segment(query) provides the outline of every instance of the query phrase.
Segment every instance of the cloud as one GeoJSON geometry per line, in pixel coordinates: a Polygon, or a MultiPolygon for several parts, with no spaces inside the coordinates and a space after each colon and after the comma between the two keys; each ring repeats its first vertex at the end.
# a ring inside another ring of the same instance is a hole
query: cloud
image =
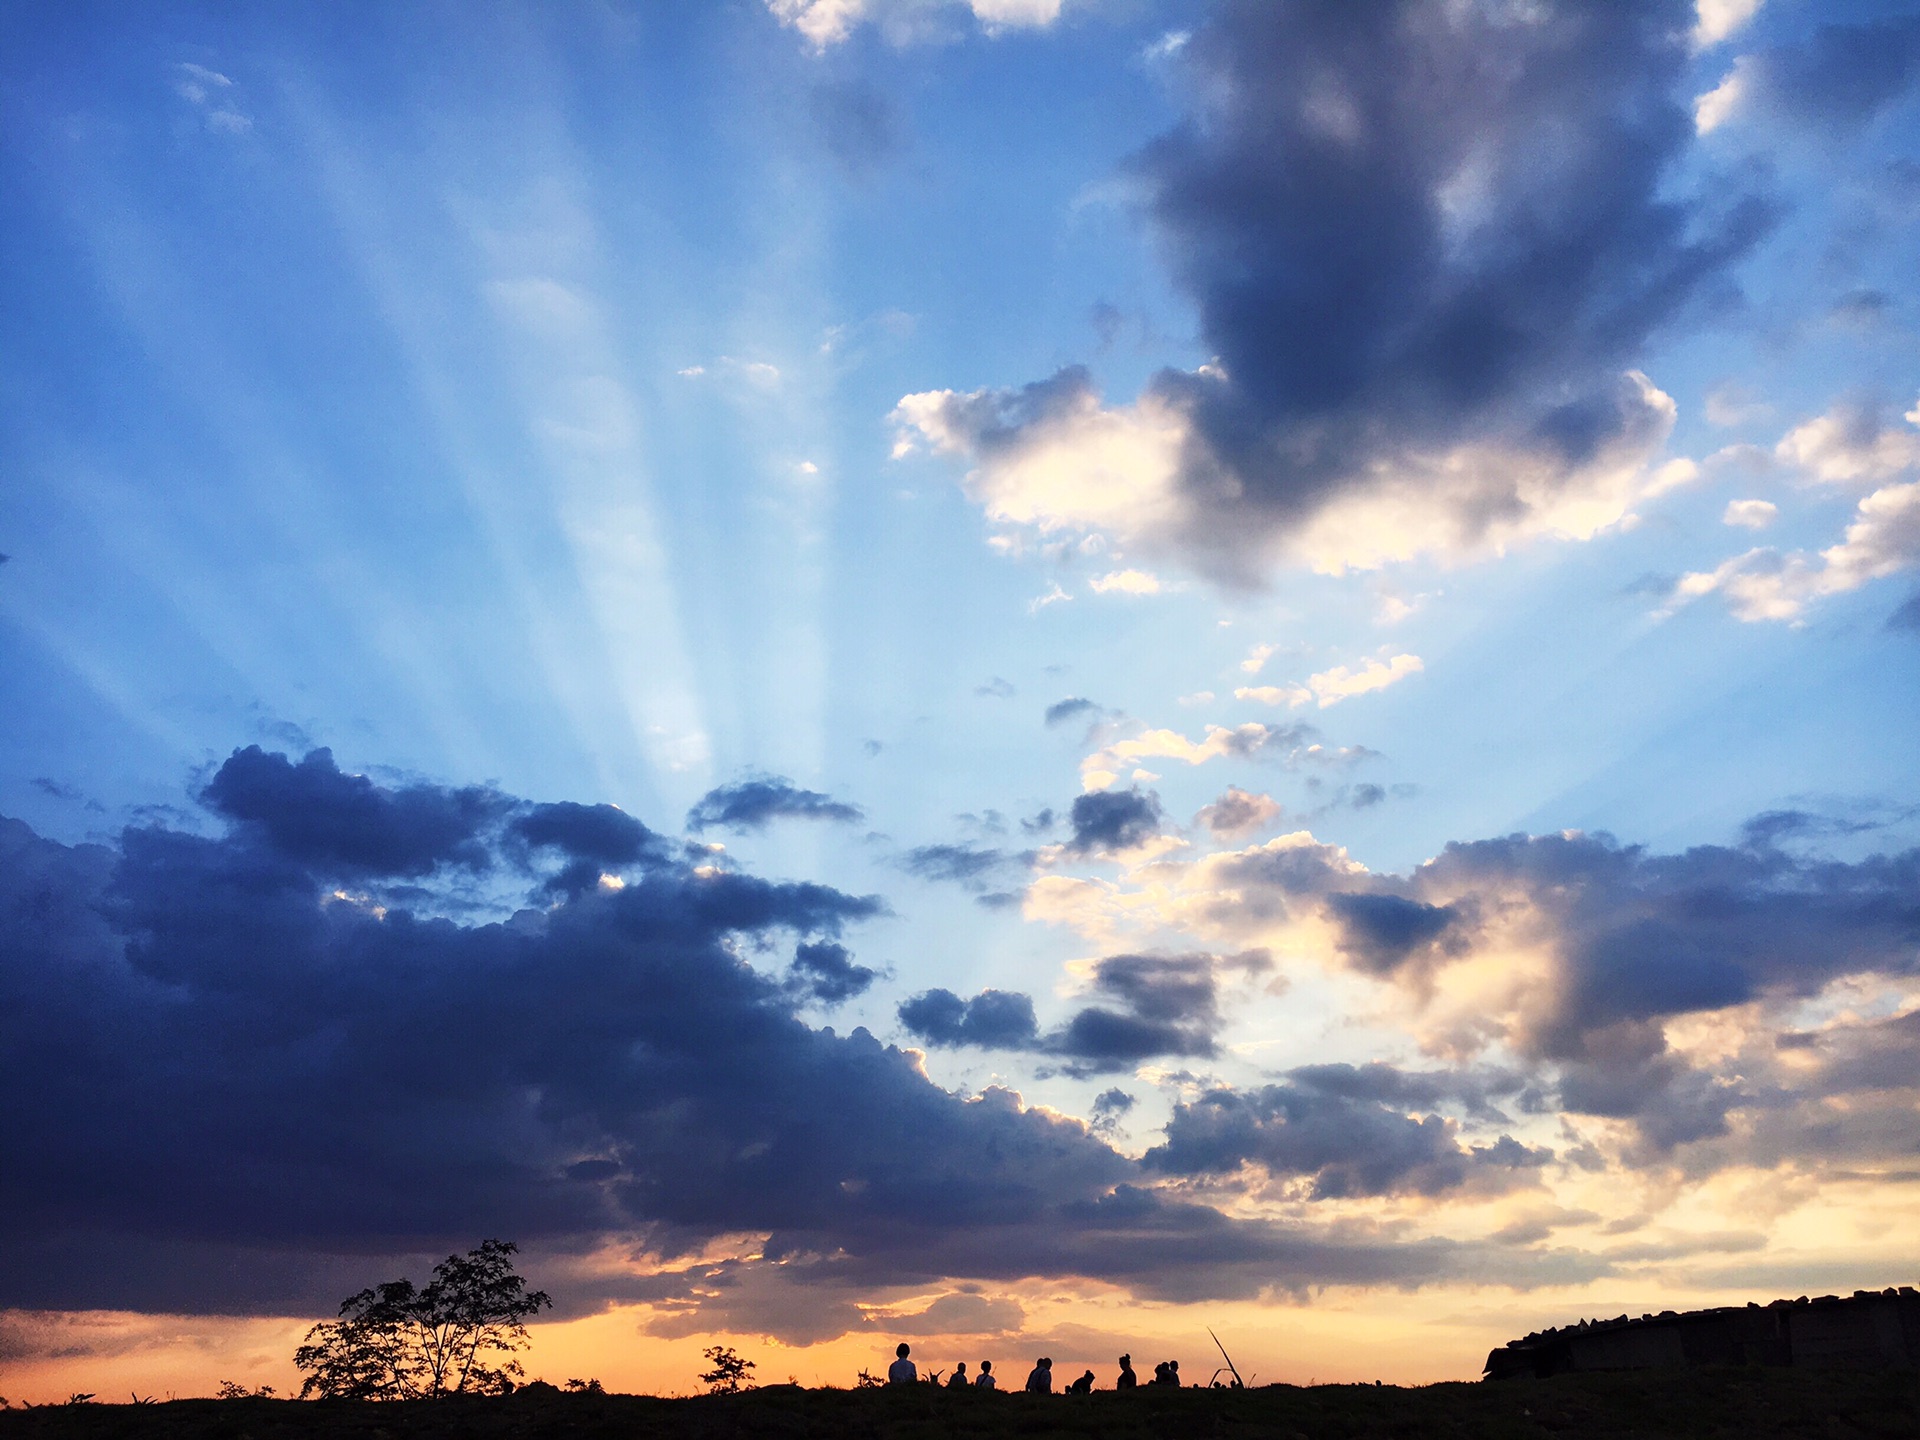
{"type": "Polygon", "coordinates": [[[1777,1163],[1802,1141],[1832,1154],[1891,1155],[1887,1128],[1864,1112],[1829,1143],[1814,1136],[1823,1121],[1801,1075],[1773,1052],[1771,1030],[1798,1013],[1830,1014],[1837,994],[1913,993],[1920,966],[1920,850],[1840,862],[1818,853],[1817,841],[1860,823],[1784,814],[1757,816],[1737,844],[1663,854],[1578,832],[1453,843],[1405,875],[1376,875],[1305,832],[1191,860],[1160,854],[1107,882],[1043,876],[1029,894],[1029,916],[1072,926],[1104,947],[1124,947],[1129,933],[1181,933],[1197,944],[1268,946],[1277,954],[1306,956],[1383,988],[1376,1006],[1428,1053],[1490,1058],[1526,1072],[1528,1110],[1619,1121],[1620,1148],[1632,1163],[1669,1163],[1682,1146],[1696,1174],[1725,1165],[1777,1163]]]}
{"type": "Polygon", "coordinates": [[[697,832],[714,827],[757,831],[773,820],[793,818],[857,823],[865,818],[860,807],[834,800],[823,793],[799,788],[781,776],[760,776],[721,786],[709,791],[687,812],[686,829],[697,832]]]}
{"type": "Polygon", "coordinates": [[[820,940],[801,943],[796,949],[792,966],[793,978],[798,988],[810,998],[826,1004],[837,1004],[860,995],[870,988],[878,974],[873,969],[853,963],[848,947],[833,941],[820,940]]]}
{"type": "Polygon", "coordinates": [[[860,24],[877,24],[893,43],[904,43],[935,33],[943,9],[965,7],[989,36],[1009,30],[1044,28],[1057,21],[1065,0],[766,0],[767,7],[781,23],[795,29],[818,50],[845,41],[860,24]]]}
{"type": "Polygon", "coordinates": [[[1076,1010],[1057,1029],[1041,1034],[1029,996],[990,989],[968,1000],[941,988],[914,996],[898,1008],[901,1021],[915,1036],[934,1046],[1024,1051],[1063,1060],[1069,1072],[1084,1075],[1127,1069],[1155,1057],[1212,1057],[1216,1052],[1214,1037],[1220,1025],[1218,971],[1224,967],[1262,974],[1272,966],[1265,950],[1224,957],[1203,953],[1110,955],[1093,963],[1090,984],[1097,1003],[1076,1010]]]}
{"type": "Polygon", "coordinates": [[[1549,1149],[1524,1145],[1505,1134],[1485,1147],[1461,1144],[1456,1123],[1436,1113],[1407,1114],[1408,1093],[1371,1094],[1350,1084],[1352,1067],[1307,1067],[1290,1073],[1289,1082],[1241,1092],[1222,1086],[1175,1107],[1163,1144],[1146,1152],[1147,1168],[1185,1175],[1223,1174],[1254,1163],[1276,1178],[1301,1180],[1306,1198],[1318,1200],[1397,1194],[1435,1196],[1490,1177],[1503,1188],[1523,1182],[1555,1157],[1549,1149]]]}
{"type": "Polygon", "coordinates": [[[238,108],[235,98],[235,81],[223,73],[192,62],[182,62],[174,66],[174,91],[199,113],[207,130],[236,135],[251,131],[253,119],[238,108]]]}
{"type": "Polygon", "coordinates": [[[1277,822],[1284,813],[1283,807],[1268,795],[1249,792],[1230,786],[1224,793],[1196,814],[1196,822],[1218,838],[1240,837],[1277,822]]]}
{"type": "Polygon", "coordinates": [[[1071,697],[1047,706],[1043,722],[1050,728],[1060,724],[1081,719],[1097,720],[1105,715],[1104,708],[1083,697],[1071,697]]]}
{"type": "Polygon", "coordinates": [[[1141,760],[1158,758],[1175,759],[1194,767],[1219,758],[1249,759],[1274,751],[1287,750],[1290,759],[1305,752],[1318,732],[1304,724],[1272,726],[1253,721],[1234,727],[1206,725],[1202,739],[1196,742],[1173,730],[1155,729],[1113,742],[1081,762],[1082,783],[1090,789],[1104,789],[1117,781],[1119,771],[1141,760]]]}
{"type": "Polygon", "coordinates": [[[1884,487],[1863,498],[1841,541],[1815,554],[1758,549],[1733,557],[1711,571],[1685,574],[1673,588],[1672,601],[1684,602],[1717,592],[1722,594],[1736,617],[1744,621],[1799,620],[1808,605],[1907,569],[1920,559],[1920,481],[1884,487]]]}
{"type": "Polygon", "coordinates": [[[984,698],[1006,699],[1014,697],[1018,693],[1016,687],[1010,682],[1000,676],[993,676],[974,688],[974,695],[984,698]]]}
{"type": "Polygon", "coordinates": [[[1108,405],[1079,368],[1015,390],[927,391],[903,398],[893,415],[903,444],[966,457],[966,491],[1003,527],[1098,532],[1144,556],[1166,555],[1231,583],[1256,584],[1278,563],[1339,573],[1429,554],[1456,561],[1496,553],[1544,534],[1586,539],[1626,520],[1637,505],[1692,476],[1687,462],[1657,463],[1676,414],[1672,400],[1635,368],[1650,338],[1751,249],[1775,217],[1768,202],[1732,191],[1690,197],[1673,184],[1694,129],[1675,92],[1689,65],[1690,5],[1534,8],[1522,24],[1499,7],[1403,3],[1383,13],[1332,4],[1278,6],[1246,0],[1219,6],[1181,52],[1195,113],[1136,157],[1131,170],[1176,281],[1196,302],[1212,362],[1193,372],[1162,371],[1134,401],[1108,405]]]}
{"type": "Polygon", "coordinates": [[[900,866],[910,874],[927,881],[953,883],[978,893],[997,879],[1020,876],[1030,867],[1033,857],[1030,852],[1016,853],[993,847],[943,843],[913,847],[901,857],[900,866]]]}
{"type": "Polygon", "coordinates": [[[1354,696],[1386,688],[1425,668],[1421,657],[1403,653],[1387,659],[1368,660],[1358,668],[1339,666],[1310,676],[1305,685],[1242,687],[1235,690],[1235,698],[1295,708],[1315,702],[1322,710],[1354,696]]]}
{"type": "MultiPolygon", "coordinates": [[[[1006,1089],[955,1095],[929,1082],[915,1058],[870,1036],[809,1027],[797,1007],[865,985],[840,935],[884,906],[822,885],[771,883],[643,838],[601,806],[543,806],[486,791],[505,811],[484,874],[526,879],[540,904],[490,919],[451,918],[435,899],[465,900],[415,872],[466,842],[443,837],[382,852],[339,839],[340,796],[379,813],[461,814],[462,788],[341,784],[330,764],[259,768],[245,757],[233,774],[278,776],[277,824],[213,816],[220,834],[135,826],[107,845],[62,846],[9,819],[0,828],[0,1089],[33,1102],[0,1107],[0,1224],[9,1238],[0,1307],[323,1315],[367,1275],[447,1252],[481,1234],[513,1234],[573,1314],[619,1298],[656,1304],[654,1326],[713,1323],[820,1338],[862,1327],[854,1297],[947,1276],[975,1280],[1085,1275],[1157,1297],[1254,1296],[1276,1283],[1418,1282],[1474,1268],[1474,1247],[1240,1218],[1171,1195],[1077,1120],[1027,1106],[1006,1089]],[[549,848],[564,856],[636,856],[615,885],[550,895],[522,865],[549,848]],[[332,878],[343,852],[371,887],[391,878],[420,900],[414,909],[362,899],[332,878]],[[784,980],[742,960],[792,942],[784,980]],[[685,1260],[746,1234],[752,1259],[685,1260]],[[303,824],[284,810],[300,796],[328,823],[303,824]]],[[[1106,964],[1096,986],[1115,1015],[1205,1027],[1205,977],[1163,956],[1106,964]]],[[[996,1041],[1024,1029],[1025,999],[975,1000],[961,1003],[957,1033],[996,1041]]],[[[925,1324],[996,1323],[1006,1312],[952,1300],[925,1324]]]]}
{"type": "Polygon", "coordinates": [[[1165,587],[1157,577],[1145,571],[1129,568],[1108,573],[1090,580],[1089,585],[1096,593],[1105,594],[1113,593],[1138,596],[1159,595],[1165,587]]]}
{"type": "Polygon", "coordinates": [[[233,752],[198,797],[212,810],[244,828],[279,856],[333,877],[423,877],[444,866],[486,869],[491,859],[479,836],[504,813],[505,803],[497,793],[477,786],[453,791],[425,784],[385,790],[363,775],[342,774],[328,748],[316,749],[295,765],[284,755],[251,746],[233,752]]]}
{"type": "Polygon", "coordinates": [[[1775,447],[1775,457],[1812,483],[1871,490],[1858,501],[1854,518],[1839,542],[1817,553],[1757,548],[1724,561],[1715,570],[1684,574],[1671,589],[1669,603],[1680,604],[1713,593],[1722,594],[1738,619],[1798,621],[1810,603],[1857,588],[1920,562],[1920,480],[1900,481],[1898,477],[1920,470],[1920,431],[1920,405],[1905,413],[1906,428],[1888,420],[1878,406],[1845,403],[1793,428],[1775,447]]]}
{"type": "Polygon", "coordinates": [[[1027,1048],[1037,1036],[1038,1028],[1031,998],[1022,994],[989,989],[967,1000],[944,989],[935,989],[911,997],[898,1007],[899,1020],[917,1037],[931,1044],[948,1047],[971,1046],[990,1049],[1027,1048]]]}
{"type": "Polygon", "coordinates": [[[1699,104],[1702,134],[1732,119],[1756,114],[1797,130],[1831,134],[1860,128],[1886,112],[1908,92],[1920,74],[1920,19],[1910,15],[1891,15],[1862,22],[1823,24],[1799,41],[1742,55],[1722,84],[1699,104]]]}
{"type": "Polygon", "coordinates": [[[1707,48],[1721,43],[1745,28],[1762,6],[1765,0],[1697,0],[1696,10],[1697,16],[1692,36],[1696,48],[1707,48]]]}
{"type": "Polygon", "coordinates": [[[1758,530],[1768,527],[1778,515],[1778,507],[1771,502],[1755,499],[1740,499],[1729,501],[1722,517],[1723,523],[1729,526],[1758,530]]]}
{"type": "Polygon", "coordinates": [[[1887,625],[1889,629],[1920,632],[1920,593],[1915,593],[1888,618],[1887,625]]]}
{"type": "Polygon", "coordinates": [[[815,87],[810,97],[810,111],[827,149],[850,175],[863,178],[880,168],[901,146],[901,121],[897,108],[886,94],[867,81],[856,79],[823,83],[815,87]]]}
{"type": "Polygon", "coordinates": [[[1162,812],[1157,793],[1142,791],[1136,786],[1124,791],[1104,790],[1089,792],[1076,797],[1069,812],[1073,835],[1066,845],[1067,852],[1075,854],[1109,853],[1134,848],[1156,837],[1161,829],[1162,812]]]}

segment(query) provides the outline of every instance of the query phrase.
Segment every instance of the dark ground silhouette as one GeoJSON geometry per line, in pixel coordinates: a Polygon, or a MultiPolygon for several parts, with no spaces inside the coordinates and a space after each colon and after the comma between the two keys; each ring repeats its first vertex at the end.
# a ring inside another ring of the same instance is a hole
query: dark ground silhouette
{"type": "Polygon", "coordinates": [[[572,1440],[704,1440],[741,1436],[995,1440],[999,1437],[1101,1437],[1105,1440],[1185,1440],[1189,1437],[1273,1437],[1279,1440],[1412,1440],[1413,1436],[1532,1440],[1536,1437],[1719,1437],[1747,1440],[1813,1436],[1833,1440],[1920,1435],[1920,1372],[1908,1369],[1864,1372],[1731,1368],[1573,1375],[1495,1384],[1457,1383],[1415,1388],[1361,1386],[1271,1387],[1240,1391],[1143,1387],[1130,1394],[1102,1391],[1082,1397],[952,1391],[927,1385],[858,1390],[809,1390],[775,1385],[738,1395],[678,1399],[552,1392],[391,1403],[264,1400],[195,1400],[137,1407],[99,1404],[0,1412],[0,1440],[335,1440],[446,1440],[565,1436],[572,1440]]]}

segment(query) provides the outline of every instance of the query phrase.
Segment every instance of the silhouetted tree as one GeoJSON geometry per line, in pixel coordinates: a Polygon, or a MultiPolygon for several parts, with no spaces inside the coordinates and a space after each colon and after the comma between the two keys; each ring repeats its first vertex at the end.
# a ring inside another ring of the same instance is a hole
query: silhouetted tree
{"type": "Polygon", "coordinates": [[[700,1380],[707,1385],[710,1394],[733,1394],[753,1387],[748,1373],[755,1368],[755,1362],[740,1357],[731,1347],[718,1346],[705,1349],[702,1353],[714,1368],[699,1375],[700,1380]]]}
{"type": "Polygon", "coordinates": [[[552,1303],[545,1292],[528,1292],[509,1258],[518,1251],[513,1243],[489,1240],[464,1256],[450,1256],[434,1268],[430,1282],[420,1289],[404,1278],[362,1291],[342,1303],[339,1320],[314,1325],[293,1358],[297,1367],[308,1372],[299,1395],[308,1397],[379,1400],[435,1397],[452,1393],[498,1394],[524,1374],[517,1360],[491,1364],[496,1353],[510,1356],[528,1344],[523,1321],[552,1303]]]}

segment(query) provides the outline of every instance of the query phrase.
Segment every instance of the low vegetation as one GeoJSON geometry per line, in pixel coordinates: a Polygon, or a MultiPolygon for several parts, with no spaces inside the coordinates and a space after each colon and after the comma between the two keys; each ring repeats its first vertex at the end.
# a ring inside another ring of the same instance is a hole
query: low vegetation
{"type": "Polygon", "coordinates": [[[454,1395],[429,1402],[294,1401],[259,1398],[181,1401],[154,1406],[87,1404],[0,1412],[0,1440],[299,1440],[487,1440],[560,1435],[579,1440],[714,1440],[724,1436],[930,1440],[996,1440],[1000,1437],[1100,1437],[1104,1440],[1185,1440],[1189,1437],[1304,1440],[1410,1440],[1414,1437],[1532,1440],[1586,1436],[1750,1440],[1812,1436],[1835,1440],[1920,1435],[1920,1372],[1809,1371],[1755,1368],[1628,1372],[1410,1388],[1363,1386],[1270,1387],[1241,1391],[1147,1389],[1072,1397],[948,1391],[926,1386],[810,1391],[786,1384],[685,1399],[624,1396],[535,1384],[503,1396],[454,1395]]]}

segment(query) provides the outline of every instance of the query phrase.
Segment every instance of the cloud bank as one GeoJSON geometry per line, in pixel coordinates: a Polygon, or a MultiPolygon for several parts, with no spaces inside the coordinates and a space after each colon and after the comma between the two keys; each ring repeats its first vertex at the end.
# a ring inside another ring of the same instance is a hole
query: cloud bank
{"type": "Polygon", "coordinates": [[[1695,129],[1681,92],[1695,12],[1678,0],[1587,6],[1225,3],[1182,49],[1193,113],[1135,158],[1131,169],[1175,280],[1194,302],[1213,361],[1194,372],[1164,370],[1135,401],[1110,406],[1080,367],[1017,389],[939,390],[904,396],[894,414],[902,451],[924,446],[968,461],[967,490],[999,524],[1048,532],[1096,531],[1142,554],[1167,554],[1230,583],[1255,583],[1277,562],[1336,572],[1428,555],[1470,559],[1546,534],[1587,539],[1694,472],[1687,462],[1657,463],[1676,412],[1672,400],[1635,367],[1648,338],[1722,278],[1772,224],[1772,209],[1756,197],[1686,198],[1670,183],[1695,129]]]}

